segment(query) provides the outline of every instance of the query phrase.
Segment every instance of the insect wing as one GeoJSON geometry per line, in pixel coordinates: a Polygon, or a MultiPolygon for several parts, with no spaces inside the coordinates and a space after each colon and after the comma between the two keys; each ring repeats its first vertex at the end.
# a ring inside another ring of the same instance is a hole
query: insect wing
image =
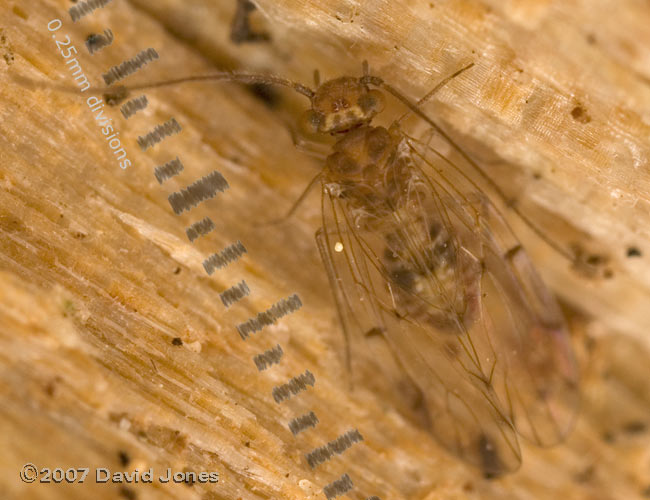
{"type": "MultiPolygon", "coordinates": [[[[332,286],[346,337],[353,346],[370,327],[379,327],[402,365],[424,394],[434,435],[450,451],[491,474],[517,469],[521,460],[516,435],[505,409],[490,386],[485,384],[495,363],[478,363],[479,355],[472,343],[473,336],[464,325],[463,315],[475,315],[478,311],[470,302],[478,301],[480,282],[480,245],[471,252],[466,248],[455,257],[454,269],[427,270],[426,261],[435,237],[422,228],[437,226],[439,231],[451,234],[445,227],[452,224],[451,219],[441,222],[440,207],[435,207],[436,197],[430,196],[426,202],[414,191],[409,194],[411,198],[401,209],[373,220],[372,211],[365,214],[367,221],[360,225],[358,215],[351,212],[346,204],[326,187],[323,199],[323,229],[316,235],[332,286]],[[467,293],[467,285],[472,279],[476,287],[467,293]],[[420,289],[413,288],[414,279],[420,289]]],[[[483,352],[488,351],[490,359],[497,360],[489,346],[480,346],[483,352]]],[[[455,232],[454,245],[460,249],[462,244],[455,232]]],[[[464,237],[469,240],[471,235],[466,229],[464,237]]]]}
{"type": "Polygon", "coordinates": [[[536,272],[527,255],[497,209],[457,165],[462,159],[451,161],[423,142],[408,138],[408,143],[412,158],[433,191],[439,193],[449,212],[459,203],[469,217],[470,232],[482,248],[481,313],[483,328],[478,330],[474,338],[480,346],[481,342],[478,336],[486,336],[497,355],[495,369],[491,377],[491,385],[508,412],[508,416],[521,435],[540,446],[549,446],[562,441],[571,428],[579,405],[578,378],[579,371],[570,345],[567,327],[558,305],[536,272]]]}

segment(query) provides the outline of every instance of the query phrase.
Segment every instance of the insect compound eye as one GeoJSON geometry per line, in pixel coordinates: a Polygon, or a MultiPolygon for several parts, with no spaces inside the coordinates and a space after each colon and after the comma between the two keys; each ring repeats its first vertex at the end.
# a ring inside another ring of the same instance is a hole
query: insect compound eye
{"type": "Polygon", "coordinates": [[[363,112],[367,115],[376,114],[382,111],[384,107],[384,99],[383,95],[380,91],[376,90],[370,90],[362,94],[358,99],[357,103],[361,108],[363,112]]]}
{"type": "Polygon", "coordinates": [[[313,110],[314,109],[310,109],[303,114],[301,118],[301,126],[303,130],[312,133],[316,133],[320,131],[320,128],[324,118],[323,114],[313,110]]]}

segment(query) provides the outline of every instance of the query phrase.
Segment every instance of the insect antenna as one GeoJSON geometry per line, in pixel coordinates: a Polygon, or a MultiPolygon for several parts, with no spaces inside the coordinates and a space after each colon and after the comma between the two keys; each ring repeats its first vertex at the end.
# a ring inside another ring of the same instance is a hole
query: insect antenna
{"type": "MultiPolygon", "coordinates": [[[[516,206],[509,202],[509,198],[506,194],[492,178],[461,148],[459,144],[455,141],[435,122],[414,103],[396,89],[379,77],[366,73],[367,64],[364,60],[364,75],[361,79],[363,83],[384,89],[387,92],[397,99],[403,104],[413,113],[422,119],[427,123],[457,151],[461,156],[481,177],[512,210],[538,237],[544,241],[559,254],[570,261],[575,263],[576,257],[549,237],[516,206]]],[[[475,182],[470,179],[466,174],[459,170],[460,174],[475,187],[479,189],[475,182]]]]}
{"type": "MultiPolygon", "coordinates": [[[[222,71],[209,74],[184,77],[137,85],[116,85],[104,87],[90,87],[86,89],[92,93],[108,93],[108,95],[120,95],[122,99],[127,96],[128,91],[150,89],[197,81],[229,81],[247,84],[278,85],[288,87],[312,100],[315,93],[311,88],[300,83],[271,74],[242,73],[222,71]]],[[[68,93],[77,93],[79,88],[65,85],[45,85],[41,82],[17,75],[12,75],[13,79],[24,86],[45,87],[68,93]]]]}
{"type": "Polygon", "coordinates": [[[274,75],[257,74],[251,73],[220,72],[204,75],[191,76],[139,85],[126,86],[126,90],[139,90],[155,88],[174,85],[182,83],[198,81],[229,81],[250,84],[280,85],[290,88],[299,93],[311,99],[314,95],[314,91],[310,88],[302,84],[274,75]]]}
{"type": "MultiPolygon", "coordinates": [[[[315,93],[312,89],[302,84],[274,75],[270,75],[247,73],[218,72],[212,74],[192,76],[124,87],[127,90],[141,90],[176,85],[182,83],[201,81],[229,81],[250,84],[281,85],[292,89],[298,93],[312,99],[315,93]]],[[[259,225],[274,225],[284,222],[291,217],[313,188],[321,178],[320,171],[309,183],[305,189],[299,197],[294,203],[286,215],[281,218],[269,221],[259,225]]],[[[320,81],[319,70],[315,70],[314,75],[314,79],[317,87],[320,81]]]]}

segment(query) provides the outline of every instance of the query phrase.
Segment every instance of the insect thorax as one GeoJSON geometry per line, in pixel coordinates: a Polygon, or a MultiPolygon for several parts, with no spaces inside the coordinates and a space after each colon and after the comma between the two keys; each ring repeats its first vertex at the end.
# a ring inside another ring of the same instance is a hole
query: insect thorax
{"type": "Polygon", "coordinates": [[[461,235],[453,233],[450,225],[441,221],[433,199],[434,194],[418,169],[414,165],[412,156],[403,136],[399,132],[381,127],[364,126],[349,132],[335,144],[333,153],[327,159],[324,175],[324,181],[330,196],[340,200],[354,230],[364,234],[364,239],[374,242],[373,247],[378,266],[387,279],[397,314],[426,325],[444,329],[458,329],[459,322],[467,326],[476,319],[481,265],[469,258],[462,248],[461,235]]]}
{"type": "Polygon", "coordinates": [[[324,173],[325,183],[337,190],[337,197],[344,199],[350,210],[365,210],[375,216],[392,210],[397,202],[397,193],[405,188],[399,183],[411,176],[409,163],[398,158],[397,151],[401,138],[392,134],[384,127],[362,126],[346,133],[334,146],[334,152],[327,158],[324,173]]]}

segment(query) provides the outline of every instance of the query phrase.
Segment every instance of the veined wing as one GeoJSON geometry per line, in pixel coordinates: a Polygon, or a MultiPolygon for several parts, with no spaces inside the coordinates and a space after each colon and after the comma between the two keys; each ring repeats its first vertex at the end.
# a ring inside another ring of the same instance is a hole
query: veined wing
{"type": "MultiPolygon", "coordinates": [[[[407,240],[405,249],[400,247],[400,236],[408,237],[412,222],[407,213],[400,214],[398,221],[375,221],[382,227],[360,228],[342,200],[324,193],[323,228],[318,234],[319,245],[334,292],[346,337],[353,343],[364,334],[371,325],[381,328],[392,350],[425,396],[433,433],[447,449],[491,475],[515,469],[520,465],[520,453],[515,432],[506,411],[492,390],[481,381],[489,378],[497,357],[492,351],[488,359],[480,359],[472,340],[473,335],[463,326],[462,312],[452,313],[449,308],[453,306],[452,292],[442,292],[443,284],[430,276],[422,278],[430,289],[428,294],[410,288],[413,281],[408,270],[390,266],[408,259],[404,252],[421,253],[421,246],[407,240]],[[394,240],[398,223],[404,230],[394,240]],[[399,256],[393,261],[388,252],[399,256]],[[443,300],[431,300],[438,295],[443,300]]],[[[480,261],[467,253],[460,256],[461,263],[470,265],[472,272],[480,271],[480,261]]],[[[462,273],[458,272],[458,285],[453,294],[463,293],[462,273]]],[[[419,259],[418,255],[411,255],[411,263],[419,259]]],[[[469,293],[480,293],[476,288],[469,293]]]]}
{"type": "Polygon", "coordinates": [[[406,141],[415,164],[434,189],[466,206],[474,221],[472,230],[483,246],[482,315],[490,317],[494,330],[484,332],[494,337],[493,344],[501,359],[492,381],[501,401],[507,404],[510,419],[515,424],[518,433],[539,446],[549,446],[562,441],[571,428],[579,405],[578,379],[579,371],[573,354],[565,321],[557,303],[536,272],[526,253],[497,209],[457,165],[422,142],[407,137],[406,141]]]}

